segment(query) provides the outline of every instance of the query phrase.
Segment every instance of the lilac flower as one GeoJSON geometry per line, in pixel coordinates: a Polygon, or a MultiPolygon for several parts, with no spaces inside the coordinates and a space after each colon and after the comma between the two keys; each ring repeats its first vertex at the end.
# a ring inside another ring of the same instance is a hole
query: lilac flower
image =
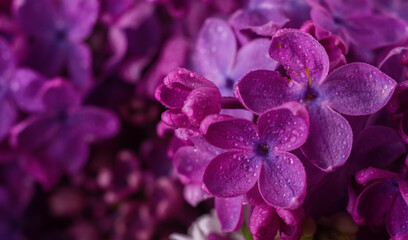
{"type": "Polygon", "coordinates": [[[305,171],[302,164],[296,156],[288,152],[301,146],[306,140],[308,133],[309,121],[307,111],[302,105],[292,102],[268,111],[260,116],[256,126],[248,120],[235,118],[225,115],[213,115],[206,118],[201,125],[200,129],[208,143],[228,151],[217,156],[210,162],[205,171],[203,179],[208,191],[217,197],[235,197],[247,193],[258,181],[259,191],[266,202],[273,206],[293,209],[298,207],[303,201],[306,189],[305,171]]]}
{"type": "Polygon", "coordinates": [[[299,31],[286,29],[278,32],[273,38],[270,49],[271,56],[284,66],[287,75],[283,76],[277,72],[262,70],[250,72],[235,87],[234,94],[243,104],[246,108],[257,114],[263,113],[269,109],[288,101],[296,101],[306,104],[310,117],[310,134],[306,142],[301,148],[308,159],[319,168],[325,171],[330,171],[344,164],[350,154],[352,143],[352,130],[347,120],[336,111],[348,115],[365,115],[373,113],[381,109],[390,99],[396,85],[395,81],[374,67],[364,63],[356,63],[348,64],[338,68],[328,75],[329,65],[328,57],[322,46],[309,35],[299,31]]]}
{"type": "Polygon", "coordinates": [[[357,173],[356,178],[357,182],[366,187],[356,198],[351,198],[349,204],[350,208],[349,211],[356,223],[360,224],[378,226],[384,224],[384,221],[388,232],[391,236],[391,239],[405,239],[408,235],[408,198],[407,200],[408,183],[406,179],[406,166],[404,166],[399,177],[397,173],[370,167],[357,173]]]}
{"type": "Polygon", "coordinates": [[[186,65],[189,44],[186,38],[181,36],[176,36],[169,38],[162,48],[159,58],[155,63],[148,71],[139,84],[144,86],[138,89],[145,90],[136,92],[140,95],[144,94],[152,98],[154,97],[156,88],[160,85],[167,74],[172,71],[178,67],[182,67],[186,65]]]}
{"type": "Polygon", "coordinates": [[[311,20],[304,23],[300,29],[301,30],[311,35],[318,40],[320,44],[324,47],[329,59],[329,63],[330,65],[329,69],[329,73],[335,69],[346,64],[347,62],[345,56],[347,52],[347,46],[344,42],[339,36],[330,34],[329,32],[319,29],[312,20],[311,20]]]}
{"type": "Polygon", "coordinates": [[[14,127],[11,134],[11,144],[24,153],[23,160],[23,166],[27,172],[44,185],[45,189],[53,186],[58,180],[62,173],[68,173],[73,174],[80,170],[86,162],[89,150],[89,143],[97,140],[109,138],[117,134],[119,127],[119,123],[117,117],[112,112],[95,107],[80,107],[81,100],[78,92],[75,91],[71,85],[61,79],[55,79],[46,83],[41,90],[41,98],[43,106],[43,110],[39,114],[31,116],[14,127]]]}
{"type": "Polygon", "coordinates": [[[105,67],[108,72],[114,70],[119,67],[118,71],[126,82],[135,83],[140,77],[145,67],[150,63],[152,58],[159,48],[161,37],[161,26],[158,18],[155,13],[154,5],[143,2],[119,1],[105,0],[103,7],[102,19],[108,27],[108,43],[112,52],[112,56],[107,61],[105,67]]]}
{"type": "MultiPolygon", "coordinates": [[[[201,187],[203,184],[203,177],[205,170],[212,159],[224,151],[207,143],[201,136],[189,139],[194,143],[194,146],[186,146],[179,148],[174,157],[174,164],[179,178],[185,185],[184,192],[184,196],[187,201],[195,207],[200,202],[211,197],[210,195],[203,191],[201,187]]],[[[237,230],[241,227],[243,220],[242,197],[225,198],[215,197],[215,207],[221,226],[221,232],[233,232],[237,230]]]]}
{"type": "Polygon", "coordinates": [[[27,68],[17,68],[14,55],[9,45],[1,37],[0,42],[0,51],[2,52],[0,62],[0,139],[0,143],[8,134],[10,129],[16,121],[17,115],[17,105],[23,112],[34,112],[40,109],[40,104],[36,97],[40,88],[45,80],[41,75],[27,68]]]}
{"type": "Polygon", "coordinates": [[[91,53],[87,45],[82,42],[90,35],[99,13],[99,1],[95,0],[65,0],[61,1],[53,0],[43,0],[33,1],[15,0],[13,3],[13,12],[16,19],[22,29],[33,42],[28,43],[27,64],[35,69],[48,76],[52,77],[60,74],[65,70],[67,70],[75,86],[79,89],[84,91],[89,89],[92,85],[92,58],[91,53]]]}
{"type": "Polygon", "coordinates": [[[398,18],[383,14],[373,14],[372,3],[368,0],[349,1],[345,0],[320,0],[310,0],[312,6],[311,17],[316,24],[321,28],[333,33],[341,37],[346,41],[365,48],[372,49],[389,45],[398,41],[407,36],[406,23],[398,18]]]}
{"type": "Polygon", "coordinates": [[[157,100],[170,109],[162,114],[162,121],[168,125],[177,128],[197,128],[201,122],[207,115],[219,113],[221,109],[221,95],[217,87],[210,81],[201,76],[186,69],[178,68],[168,74],[164,80],[164,84],[161,84],[156,90],[155,96],[157,100]]]}
{"type": "Polygon", "coordinates": [[[240,9],[231,16],[230,21],[232,26],[239,31],[249,30],[261,36],[271,36],[279,29],[283,26],[290,27],[300,27],[303,23],[305,21],[309,19],[309,14],[310,8],[306,2],[297,0],[282,1],[278,0],[250,0],[246,8],[240,9]]]}
{"type": "Polygon", "coordinates": [[[252,212],[249,222],[249,228],[255,240],[263,240],[274,239],[274,238],[278,232],[282,240],[299,239],[302,234],[303,230],[302,226],[304,218],[304,213],[303,209],[299,209],[292,211],[281,209],[276,209],[266,204],[255,206],[252,212]]]}
{"type": "Polygon", "coordinates": [[[200,31],[195,48],[195,55],[193,61],[196,71],[201,74],[206,78],[215,83],[223,96],[231,96],[233,87],[238,80],[244,76],[247,72],[258,69],[274,70],[277,63],[268,56],[267,51],[269,44],[269,40],[263,39],[257,39],[246,44],[237,52],[237,45],[234,33],[228,23],[220,19],[214,18],[209,18],[205,22],[200,31]]]}
{"type": "Polygon", "coordinates": [[[387,169],[407,151],[406,147],[400,136],[392,128],[381,126],[369,126],[360,132],[353,143],[353,148],[349,159],[344,166],[340,167],[335,171],[330,173],[325,173],[324,175],[311,164],[305,159],[298,155],[304,164],[307,173],[308,185],[308,192],[304,204],[307,214],[317,219],[323,216],[329,216],[345,208],[347,203],[347,188],[348,184],[357,171],[366,168],[370,166],[378,168],[387,169]],[[322,176],[316,181],[311,180],[320,174],[322,176]],[[324,198],[324,202],[319,201],[324,198]]]}
{"type": "Polygon", "coordinates": [[[378,68],[389,76],[391,77],[399,83],[408,78],[408,68],[407,70],[408,64],[408,48],[406,47],[396,47],[389,50],[388,49],[385,55],[385,56],[379,59],[380,61],[378,65],[378,68]]]}

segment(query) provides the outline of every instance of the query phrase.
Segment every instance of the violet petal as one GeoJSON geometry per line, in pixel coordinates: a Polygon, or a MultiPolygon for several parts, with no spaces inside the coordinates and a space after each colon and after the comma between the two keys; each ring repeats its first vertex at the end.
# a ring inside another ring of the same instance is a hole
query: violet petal
{"type": "Polygon", "coordinates": [[[343,66],[333,71],[327,78],[322,86],[322,91],[325,96],[327,96],[327,105],[343,114],[352,115],[364,115],[373,113],[379,110],[388,102],[391,97],[396,85],[396,82],[373,66],[363,63],[352,63],[343,66]]]}
{"type": "Polygon", "coordinates": [[[204,183],[210,193],[218,197],[230,198],[242,195],[246,193],[255,185],[259,175],[261,162],[261,159],[254,156],[249,156],[241,151],[231,151],[220,154],[210,162],[205,171],[203,178],[204,183]]]}
{"type": "Polygon", "coordinates": [[[306,173],[300,160],[294,155],[290,153],[273,153],[264,160],[259,177],[259,189],[262,196],[266,202],[275,207],[290,209],[297,209],[302,203],[306,194],[306,173]]]}
{"type": "Polygon", "coordinates": [[[343,165],[346,161],[350,154],[352,146],[352,130],[349,124],[345,118],[325,105],[320,106],[309,104],[308,107],[310,122],[309,136],[305,144],[301,148],[306,157],[316,166],[322,170],[328,172],[332,171],[336,168],[343,165]]]}

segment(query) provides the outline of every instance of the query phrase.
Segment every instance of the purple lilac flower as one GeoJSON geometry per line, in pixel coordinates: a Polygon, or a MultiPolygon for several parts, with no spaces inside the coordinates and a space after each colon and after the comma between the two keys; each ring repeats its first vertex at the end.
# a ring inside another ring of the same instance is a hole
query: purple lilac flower
{"type": "Polygon", "coordinates": [[[406,47],[396,47],[389,50],[388,50],[383,58],[380,58],[380,61],[378,65],[378,68],[389,76],[391,77],[399,83],[408,78],[408,68],[407,70],[408,64],[408,48],[406,47]]]}
{"type": "Polygon", "coordinates": [[[0,139],[0,143],[9,133],[9,131],[17,119],[17,107],[24,112],[33,112],[38,111],[41,107],[37,97],[40,88],[45,80],[41,75],[27,68],[17,68],[14,54],[6,41],[1,38],[0,43],[1,58],[0,63],[0,139]]]}
{"type": "Polygon", "coordinates": [[[357,182],[365,187],[361,193],[355,198],[351,198],[349,204],[350,208],[349,211],[356,223],[360,224],[377,226],[385,223],[388,232],[391,236],[391,239],[405,239],[408,235],[408,208],[407,197],[408,183],[406,179],[406,166],[403,166],[400,176],[396,173],[371,167],[363,170],[357,173],[356,178],[357,182]]]}
{"type": "Polygon", "coordinates": [[[306,105],[310,118],[310,134],[306,142],[301,148],[303,152],[310,161],[324,171],[331,171],[344,164],[350,154],[352,143],[352,131],[348,121],[338,113],[349,115],[365,115],[373,113],[381,109],[390,99],[396,85],[395,81],[374,67],[364,63],[356,63],[348,64],[338,68],[328,75],[329,65],[328,57],[323,47],[309,35],[297,30],[284,29],[278,32],[272,40],[270,51],[271,56],[284,66],[286,72],[284,76],[277,72],[262,70],[250,72],[235,87],[234,94],[246,108],[257,114],[261,114],[269,109],[288,101],[297,101],[306,105]]]}
{"type": "Polygon", "coordinates": [[[298,207],[303,201],[306,189],[306,175],[302,164],[296,156],[288,152],[301,146],[305,141],[308,135],[309,121],[306,109],[300,104],[292,102],[265,112],[258,118],[257,127],[249,120],[235,118],[225,115],[215,115],[209,116],[202,122],[200,129],[207,141],[213,145],[228,151],[217,156],[210,162],[205,171],[203,178],[206,187],[211,194],[220,197],[235,197],[247,193],[258,181],[259,191],[266,202],[273,206],[293,209],[298,207]]]}
{"type": "Polygon", "coordinates": [[[369,126],[360,132],[353,143],[353,148],[349,159],[344,166],[340,167],[335,171],[330,173],[324,173],[324,175],[312,165],[308,163],[307,159],[300,158],[304,164],[306,169],[308,182],[308,192],[304,204],[307,214],[317,219],[323,216],[329,216],[337,212],[346,207],[347,189],[348,184],[357,171],[364,169],[370,166],[378,168],[387,169],[391,167],[394,162],[407,153],[407,148],[399,135],[392,128],[381,126],[369,126]],[[322,176],[316,181],[311,180],[317,177],[317,175],[322,176]],[[324,198],[324,202],[319,201],[324,198]]]}
{"type": "MultiPolygon", "coordinates": [[[[203,181],[203,177],[205,170],[212,159],[224,151],[207,143],[201,136],[189,139],[194,143],[194,146],[185,146],[178,149],[174,156],[174,165],[180,179],[185,186],[184,191],[184,196],[187,201],[195,207],[198,203],[211,197],[211,196],[202,190],[203,181]]],[[[221,232],[233,232],[237,230],[242,226],[243,220],[242,198],[240,197],[225,198],[215,197],[215,208],[221,227],[221,232]]]]}
{"type": "Polygon", "coordinates": [[[157,89],[155,95],[157,100],[170,109],[162,114],[162,120],[168,125],[177,128],[198,128],[201,122],[207,115],[219,113],[221,109],[221,95],[217,87],[212,82],[201,76],[186,69],[178,68],[168,74],[164,80],[164,84],[161,84],[157,89]]]}
{"type": "Polygon", "coordinates": [[[249,30],[261,36],[271,36],[279,29],[284,26],[289,27],[300,27],[304,22],[310,18],[309,15],[310,8],[306,2],[301,0],[291,0],[287,1],[273,0],[250,0],[246,7],[237,11],[231,16],[230,21],[232,26],[239,31],[244,32],[245,30],[249,30]]]}
{"type": "Polygon", "coordinates": [[[303,209],[299,209],[294,211],[290,211],[282,209],[276,209],[266,204],[255,206],[252,212],[249,222],[249,228],[255,240],[264,240],[273,239],[278,232],[282,240],[297,239],[302,235],[303,229],[302,225],[304,218],[304,214],[303,209]]]}
{"type": "Polygon", "coordinates": [[[103,6],[104,10],[102,15],[102,19],[108,27],[108,41],[112,54],[106,63],[106,68],[111,71],[119,67],[119,71],[124,80],[131,83],[135,83],[141,76],[142,72],[146,66],[150,63],[152,58],[157,51],[161,40],[161,26],[158,18],[155,13],[155,9],[154,5],[143,2],[117,1],[107,0],[103,6]],[[142,38],[139,36],[145,36],[142,38]]]}
{"type": "Polygon", "coordinates": [[[117,134],[119,130],[119,123],[115,114],[107,110],[89,106],[83,107],[80,106],[81,99],[79,95],[69,83],[61,79],[55,79],[44,84],[41,90],[41,97],[43,108],[41,112],[26,119],[14,127],[11,134],[11,143],[15,148],[24,153],[23,160],[23,166],[27,172],[47,188],[54,186],[62,173],[68,173],[72,174],[78,172],[84,165],[87,159],[89,152],[89,143],[98,140],[110,138],[117,134]]]}
{"type": "Polygon", "coordinates": [[[350,1],[344,0],[309,0],[312,6],[311,17],[316,24],[321,28],[341,37],[346,41],[364,48],[372,49],[389,45],[398,42],[407,36],[406,23],[400,19],[389,15],[373,13],[372,5],[371,1],[367,0],[350,1]]]}
{"type": "Polygon", "coordinates": [[[83,91],[89,90],[93,83],[92,74],[92,57],[89,48],[84,42],[91,33],[99,13],[99,1],[95,0],[65,0],[61,1],[53,0],[43,0],[33,1],[15,0],[13,3],[13,10],[14,16],[24,32],[30,40],[27,39],[27,55],[25,61],[30,66],[49,77],[53,77],[60,74],[66,69],[75,86],[79,89],[83,91]]]}
{"type": "Polygon", "coordinates": [[[237,45],[234,33],[228,23],[220,19],[214,18],[208,18],[205,22],[199,33],[195,48],[195,53],[193,61],[196,71],[215,84],[219,89],[223,96],[231,96],[234,84],[247,73],[253,70],[261,69],[274,70],[276,67],[276,63],[267,53],[270,41],[266,39],[257,39],[247,43],[237,51],[237,45]]]}

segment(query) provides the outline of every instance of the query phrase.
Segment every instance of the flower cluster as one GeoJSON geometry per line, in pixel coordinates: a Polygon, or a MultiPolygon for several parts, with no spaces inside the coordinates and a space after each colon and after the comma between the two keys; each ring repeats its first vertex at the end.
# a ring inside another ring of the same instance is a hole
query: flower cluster
{"type": "MultiPolygon", "coordinates": [[[[192,53],[186,65],[170,71],[156,90],[155,98],[169,109],[162,114],[162,123],[174,131],[174,139],[183,142],[173,156],[174,170],[184,186],[184,197],[193,207],[212,198],[220,225],[217,231],[210,227],[200,239],[238,239],[233,233],[239,232],[247,239],[408,239],[407,155],[408,117],[408,5],[405,1],[347,0],[317,0],[303,1],[249,0],[229,16],[212,15],[207,18],[192,42],[192,53]]],[[[188,239],[175,234],[172,239],[188,239]]]]}
{"type": "Polygon", "coordinates": [[[408,2],[403,0],[68,0],[0,0],[0,240],[199,240],[393,239],[408,239],[408,2]]]}

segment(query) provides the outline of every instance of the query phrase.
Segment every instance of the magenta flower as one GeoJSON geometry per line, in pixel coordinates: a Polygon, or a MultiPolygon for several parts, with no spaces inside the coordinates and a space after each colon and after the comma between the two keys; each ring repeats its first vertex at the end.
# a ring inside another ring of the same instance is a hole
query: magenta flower
{"type": "Polygon", "coordinates": [[[13,12],[16,19],[23,31],[27,34],[31,41],[28,46],[27,58],[26,60],[28,65],[48,76],[53,77],[60,74],[65,70],[69,73],[70,77],[78,89],[87,90],[92,86],[92,58],[91,53],[88,47],[84,42],[91,33],[99,13],[99,1],[95,0],[64,0],[60,1],[54,0],[22,1],[17,0],[13,2],[13,12]]]}
{"type": "Polygon", "coordinates": [[[27,68],[17,68],[14,54],[6,41],[0,38],[0,51],[2,54],[0,61],[0,138],[0,142],[8,135],[11,128],[15,122],[18,114],[17,107],[24,112],[33,112],[38,111],[41,107],[39,102],[36,97],[45,79],[37,73],[27,68]]]}
{"type": "Polygon", "coordinates": [[[210,162],[205,171],[203,178],[205,185],[210,193],[219,197],[235,197],[247,193],[258,181],[259,190],[264,200],[272,206],[291,209],[296,208],[302,203],[305,196],[306,186],[306,175],[303,165],[296,156],[288,152],[301,146],[307,138],[309,125],[308,111],[300,104],[292,102],[265,112],[258,118],[257,127],[250,121],[223,115],[213,115],[206,118],[202,123],[200,129],[208,143],[228,151],[217,156],[210,162]]]}
{"type": "Polygon", "coordinates": [[[373,66],[363,63],[356,63],[348,64],[338,68],[328,75],[329,65],[329,59],[323,47],[310,35],[297,30],[284,29],[278,32],[272,40],[270,51],[271,56],[284,66],[286,72],[284,76],[277,72],[261,70],[250,72],[236,85],[234,93],[246,108],[257,114],[261,114],[269,109],[288,101],[296,101],[306,104],[310,117],[310,134],[306,142],[301,149],[310,161],[324,171],[330,171],[344,164],[350,153],[352,145],[352,130],[348,122],[340,113],[348,115],[368,115],[381,109],[390,99],[395,87],[396,82],[373,66]]]}
{"type": "Polygon", "coordinates": [[[303,23],[305,21],[309,19],[310,6],[305,1],[299,0],[289,0],[285,1],[277,0],[250,0],[245,8],[239,10],[231,16],[230,21],[232,26],[239,31],[247,31],[249,30],[261,36],[271,36],[279,29],[283,26],[290,27],[300,27],[303,23]]]}
{"type": "Polygon", "coordinates": [[[164,84],[161,84],[156,90],[155,96],[157,100],[170,109],[162,114],[162,121],[168,125],[177,128],[198,128],[201,122],[207,115],[220,113],[221,109],[221,95],[217,87],[212,82],[201,76],[186,69],[178,68],[168,74],[164,80],[164,84]]]}
{"type": "Polygon", "coordinates": [[[81,99],[78,92],[73,89],[73,86],[61,79],[57,79],[49,81],[42,87],[40,96],[43,106],[43,110],[38,114],[32,116],[21,122],[12,129],[11,136],[11,144],[23,153],[22,162],[23,167],[26,171],[47,188],[53,186],[64,172],[72,174],[82,169],[87,160],[89,152],[89,143],[98,140],[110,138],[117,134],[119,130],[119,122],[115,114],[107,110],[89,106],[81,107],[81,99]]]}
{"type": "Polygon", "coordinates": [[[367,0],[348,1],[344,0],[324,0],[320,1],[314,0],[310,0],[312,6],[311,17],[319,27],[341,37],[346,41],[365,48],[372,49],[389,45],[403,39],[407,34],[406,29],[407,25],[405,22],[398,18],[383,14],[374,14],[371,2],[367,0]]]}
{"type": "MultiPolygon", "coordinates": [[[[215,157],[225,151],[207,143],[201,136],[189,139],[194,143],[194,146],[184,146],[178,149],[174,156],[174,164],[180,180],[185,184],[184,191],[184,197],[191,205],[196,206],[199,202],[212,197],[202,190],[204,172],[210,161],[215,157]]],[[[237,230],[241,227],[243,220],[242,198],[240,197],[224,198],[217,197],[214,199],[215,207],[221,226],[221,232],[232,232],[237,230]]]]}
{"type": "Polygon", "coordinates": [[[403,169],[399,175],[396,173],[371,167],[360,171],[356,175],[356,181],[365,187],[361,193],[355,197],[351,197],[349,205],[350,207],[349,211],[355,222],[359,224],[379,226],[385,224],[387,230],[393,239],[406,239],[408,235],[408,185],[406,173],[406,165],[401,169],[403,169]]]}
{"type": "Polygon", "coordinates": [[[196,71],[214,83],[219,89],[223,96],[231,96],[233,91],[233,87],[237,81],[250,71],[260,69],[275,70],[276,66],[276,62],[266,53],[269,46],[269,40],[265,39],[256,39],[244,45],[237,52],[237,44],[234,32],[228,23],[220,19],[214,18],[208,18],[205,22],[198,36],[195,48],[195,55],[193,60],[196,71]]]}

